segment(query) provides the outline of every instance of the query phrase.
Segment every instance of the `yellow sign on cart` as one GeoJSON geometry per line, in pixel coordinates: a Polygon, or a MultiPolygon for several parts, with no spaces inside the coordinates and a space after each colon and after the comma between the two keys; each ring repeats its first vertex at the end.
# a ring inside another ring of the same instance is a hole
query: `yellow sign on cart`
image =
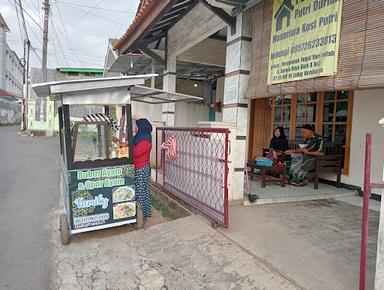
{"type": "Polygon", "coordinates": [[[270,47],[268,75],[268,85],[323,76],[335,75],[337,71],[340,31],[343,1],[341,0],[274,0],[270,47]]]}

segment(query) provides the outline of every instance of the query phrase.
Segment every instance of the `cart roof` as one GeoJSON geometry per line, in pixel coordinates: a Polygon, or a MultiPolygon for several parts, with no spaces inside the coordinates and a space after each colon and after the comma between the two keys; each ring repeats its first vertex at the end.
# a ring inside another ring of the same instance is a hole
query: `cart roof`
{"type": "Polygon", "coordinates": [[[33,84],[32,87],[38,97],[43,97],[52,96],[57,99],[61,99],[63,104],[74,105],[103,104],[125,104],[130,103],[130,100],[152,104],[158,104],[174,102],[183,102],[200,101],[204,98],[184,94],[167,92],[162,90],[147,87],[143,86],[146,79],[157,76],[157,74],[148,74],[146,75],[136,75],[116,77],[70,80],[33,84]]]}

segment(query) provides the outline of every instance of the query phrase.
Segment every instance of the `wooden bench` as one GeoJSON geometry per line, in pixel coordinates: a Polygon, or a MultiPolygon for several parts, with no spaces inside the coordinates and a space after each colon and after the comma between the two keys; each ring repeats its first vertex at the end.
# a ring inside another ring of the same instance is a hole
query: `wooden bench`
{"type": "Polygon", "coordinates": [[[261,188],[265,188],[267,184],[275,183],[278,182],[283,187],[285,187],[286,183],[286,179],[287,171],[285,166],[281,167],[279,167],[274,164],[274,165],[270,167],[262,166],[257,165],[255,162],[251,162],[246,165],[251,168],[249,173],[251,178],[253,179],[254,177],[262,179],[261,180],[261,188]],[[255,169],[259,170],[261,174],[256,174],[254,173],[255,169]],[[267,172],[271,174],[273,175],[267,175],[267,172]]]}
{"type": "MultiPolygon", "coordinates": [[[[341,178],[343,162],[342,145],[335,144],[331,142],[324,141],[325,155],[321,157],[315,157],[315,169],[309,174],[313,174],[314,178],[314,188],[318,190],[318,185],[319,175],[321,172],[325,172],[336,173],[337,177],[336,183],[338,188],[342,187],[341,186],[341,178]]],[[[307,142],[304,140],[297,139],[293,140],[288,140],[289,145],[289,149],[295,149],[299,148],[299,144],[304,144],[307,142]]]]}

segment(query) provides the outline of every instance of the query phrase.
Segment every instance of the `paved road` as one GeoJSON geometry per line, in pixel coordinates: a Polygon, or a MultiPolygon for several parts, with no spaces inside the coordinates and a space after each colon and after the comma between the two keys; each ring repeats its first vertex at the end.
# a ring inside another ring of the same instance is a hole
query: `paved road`
{"type": "Polygon", "coordinates": [[[0,127],[0,289],[50,289],[50,273],[52,273],[53,260],[52,253],[53,246],[52,241],[52,212],[58,204],[59,198],[58,186],[59,182],[58,159],[58,140],[53,138],[33,138],[17,135],[18,127],[0,127]]]}

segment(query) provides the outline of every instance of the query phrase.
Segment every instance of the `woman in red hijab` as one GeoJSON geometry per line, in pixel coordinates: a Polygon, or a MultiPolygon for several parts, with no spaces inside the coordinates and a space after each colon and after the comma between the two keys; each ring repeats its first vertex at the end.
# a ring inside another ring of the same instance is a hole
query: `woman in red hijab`
{"type": "Polygon", "coordinates": [[[149,183],[149,177],[150,169],[149,164],[150,156],[152,145],[152,138],[151,134],[152,130],[152,126],[147,119],[138,119],[136,123],[138,130],[136,134],[133,139],[134,149],[134,158],[135,180],[135,187],[136,197],[143,211],[144,223],[146,223],[148,218],[151,216],[151,199],[149,183]]]}

